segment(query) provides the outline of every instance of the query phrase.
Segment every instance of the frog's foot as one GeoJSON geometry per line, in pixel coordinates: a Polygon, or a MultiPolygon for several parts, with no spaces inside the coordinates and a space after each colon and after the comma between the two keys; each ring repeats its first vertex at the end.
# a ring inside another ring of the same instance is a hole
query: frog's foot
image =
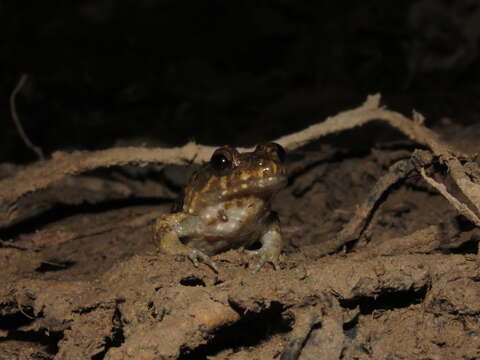
{"type": "Polygon", "coordinates": [[[179,255],[187,257],[191,260],[194,266],[197,268],[200,260],[208,265],[217,273],[219,273],[214,263],[209,256],[200,250],[187,246],[180,241],[179,236],[175,230],[171,225],[179,222],[184,215],[180,213],[181,214],[174,214],[158,219],[154,225],[154,241],[161,252],[165,254],[175,255],[179,255]]]}
{"type": "Polygon", "coordinates": [[[280,256],[283,246],[283,241],[281,236],[280,229],[278,222],[278,219],[274,216],[271,222],[268,227],[266,232],[264,232],[260,239],[262,245],[260,249],[251,251],[246,251],[247,254],[257,256],[259,257],[259,262],[253,268],[252,273],[257,273],[264,264],[268,262],[272,264],[275,270],[278,270],[279,266],[280,256]]]}
{"type": "Polygon", "coordinates": [[[276,271],[279,269],[279,265],[281,250],[281,248],[275,247],[267,247],[263,246],[263,247],[257,250],[242,250],[249,256],[259,256],[259,261],[253,268],[252,273],[254,274],[258,272],[263,265],[267,263],[271,263],[276,271]]]}
{"type": "Polygon", "coordinates": [[[215,264],[211,258],[203,252],[197,249],[187,247],[188,251],[186,253],[180,254],[187,256],[192,262],[195,267],[198,267],[199,263],[199,259],[200,260],[205,263],[209,266],[218,274],[218,270],[215,264]]]}
{"type": "Polygon", "coordinates": [[[200,250],[187,246],[183,244],[179,244],[173,249],[171,248],[163,252],[173,255],[177,255],[184,256],[191,260],[191,261],[195,267],[198,267],[200,261],[206,264],[212,268],[218,274],[218,269],[213,261],[209,256],[200,250]]]}

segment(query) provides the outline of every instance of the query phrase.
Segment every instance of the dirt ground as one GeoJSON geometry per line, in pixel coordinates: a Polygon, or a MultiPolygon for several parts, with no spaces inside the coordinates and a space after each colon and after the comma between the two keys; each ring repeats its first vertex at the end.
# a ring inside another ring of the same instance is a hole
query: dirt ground
{"type": "MultiPolygon", "coordinates": [[[[416,145],[403,139],[395,139],[361,150],[322,143],[289,154],[290,182],[275,200],[273,206],[279,214],[287,243],[281,269],[275,272],[269,265],[252,275],[245,256],[233,250],[213,257],[219,269],[218,275],[203,263],[196,269],[189,260],[158,254],[151,240],[150,221],[160,212],[167,212],[186,175],[181,168],[160,176],[153,167],[140,170],[119,167],[83,175],[85,193],[91,190],[90,205],[75,204],[79,189],[66,180],[43,192],[43,197],[54,192],[58,198],[70,198],[70,205],[59,205],[38,216],[2,230],[0,289],[0,359],[213,359],[480,359],[480,261],[476,253],[480,231],[460,214],[436,191],[416,174],[393,186],[378,205],[360,238],[326,254],[322,244],[336,236],[381,176],[397,161],[409,157],[416,145]],[[144,193],[113,191],[112,187],[121,183],[144,188],[144,193]]],[[[476,151],[480,130],[479,126],[463,127],[446,122],[438,130],[446,141],[472,154],[476,151]]],[[[6,164],[2,167],[4,176],[22,170],[6,164]]],[[[343,145],[349,136],[359,136],[354,132],[339,140],[343,145]]]]}

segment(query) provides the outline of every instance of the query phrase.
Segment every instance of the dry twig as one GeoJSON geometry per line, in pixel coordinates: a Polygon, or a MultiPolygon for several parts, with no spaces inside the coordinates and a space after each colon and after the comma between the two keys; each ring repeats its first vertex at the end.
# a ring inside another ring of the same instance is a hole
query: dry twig
{"type": "Polygon", "coordinates": [[[381,178],[377,182],[374,187],[370,192],[365,201],[357,208],[353,217],[343,228],[334,240],[321,244],[324,254],[334,251],[349,242],[358,238],[366,226],[368,221],[370,218],[373,211],[382,197],[388,190],[391,186],[404,179],[414,170],[414,166],[410,160],[401,160],[390,167],[389,171],[381,178]]]}
{"type": "MultiPolygon", "coordinates": [[[[0,227],[5,227],[37,214],[42,209],[37,209],[33,212],[18,204],[19,199],[30,193],[43,189],[69,176],[75,175],[102,167],[129,165],[143,166],[150,164],[184,164],[190,162],[201,163],[207,160],[213,151],[214,147],[198,145],[192,142],[180,147],[167,149],[163,148],[126,147],[92,152],[56,153],[51,160],[46,161],[35,164],[13,176],[0,182],[0,227]]],[[[355,109],[346,111],[296,133],[274,140],[289,150],[295,149],[326,135],[357,127],[376,120],[382,121],[399,130],[405,135],[417,143],[428,147],[443,162],[451,169],[452,175],[460,188],[479,210],[480,195],[479,186],[469,181],[462,166],[456,157],[466,156],[439,140],[437,135],[432,131],[424,127],[419,114],[414,114],[414,120],[409,119],[399,113],[388,110],[380,106],[380,95],[368,96],[366,103],[355,109]]],[[[240,151],[250,150],[241,147],[240,151]]]]}
{"type": "Polygon", "coordinates": [[[16,86],[12,92],[9,98],[11,115],[19,135],[27,147],[31,149],[37,155],[40,160],[44,160],[44,156],[43,152],[41,148],[33,144],[25,132],[18,115],[16,107],[16,97],[28,79],[28,74],[22,74],[16,86]]]}
{"type": "Polygon", "coordinates": [[[451,204],[456,208],[459,213],[463,215],[467,218],[471,220],[476,226],[480,226],[480,220],[476,214],[471,210],[469,209],[467,205],[459,201],[459,200],[449,193],[444,184],[440,183],[436,181],[432,178],[427,175],[424,168],[420,168],[420,173],[424,180],[433,187],[451,204]]]}

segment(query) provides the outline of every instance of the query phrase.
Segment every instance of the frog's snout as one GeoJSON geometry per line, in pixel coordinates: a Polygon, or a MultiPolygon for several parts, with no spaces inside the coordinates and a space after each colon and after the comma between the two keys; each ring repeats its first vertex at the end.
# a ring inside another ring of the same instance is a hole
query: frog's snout
{"type": "Polygon", "coordinates": [[[268,162],[263,161],[260,167],[261,176],[264,177],[286,176],[286,172],[284,167],[272,161],[266,161],[268,162]]]}

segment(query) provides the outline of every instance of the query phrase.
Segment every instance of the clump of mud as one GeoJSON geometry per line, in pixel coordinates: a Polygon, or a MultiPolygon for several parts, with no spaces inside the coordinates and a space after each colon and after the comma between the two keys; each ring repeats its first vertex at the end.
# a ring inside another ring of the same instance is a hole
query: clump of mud
{"type": "MultiPolygon", "coordinates": [[[[289,165],[291,172],[289,184],[275,199],[273,207],[279,213],[287,244],[280,271],[265,265],[256,275],[250,272],[247,257],[233,250],[213,257],[220,271],[216,274],[205,263],[196,268],[187,260],[159,254],[151,241],[150,221],[161,212],[167,212],[179,187],[162,188],[144,175],[116,168],[101,174],[91,173],[84,177],[84,189],[90,189],[90,196],[101,200],[91,204],[55,206],[45,213],[2,230],[0,289],[0,358],[5,359],[270,359],[324,358],[329,359],[472,359],[480,357],[480,337],[478,314],[480,310],[480,262],[477,255],[479,230],[416,172],[393,183],[378,198],[354,239],[336,248],[326,247],[356,215],[358,208],[395,163],[410,158],[414,144],[402,140],[360,151],[332,146],[316,146],[290,154],[289,165]],[[120,172],[123,180],[132,190],[138,185],[150,186],[151,196],[136,197],[118,196],[121,191],[111,186],[120,172]]],[[[78,184],[61,183],[40,195],[46,197],[54,191],[58,199],[78,197],[78,184]]],[[[480,129],[473,128],[458,132],[462,139],[449,136],[449,141],[475,144],[480,129]]],[[[433,163],[431,173],[445,174],[449,170],[433,163]]]]}

